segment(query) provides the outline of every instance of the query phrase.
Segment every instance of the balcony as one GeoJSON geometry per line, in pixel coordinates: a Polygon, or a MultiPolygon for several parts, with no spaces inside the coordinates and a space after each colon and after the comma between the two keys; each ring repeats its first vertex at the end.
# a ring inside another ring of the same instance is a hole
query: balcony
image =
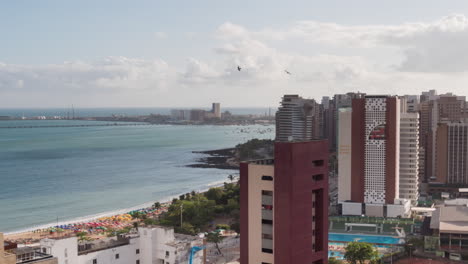
{"type": "Polygon", "coordinates": [[[262,195],[262,204],[265,205],[273,205],[273,197],[271,196],[266,195],[262,195]]]}
{"type": "Polygon", "coordinates": [[[262,219],[269,220],[273,220],[273,211],[271,210],[262,210],[262,219]]]}
{"type": "Polygon", "coordinates": [[[272,235],[273,233],[273,226],[269,224],[262,224],[262,233],[265,234],[272,235]]]}
{"type": "Polygon", "coordinates": [[[273,247],[273,240],[271,239],[262,239],[262,248],[269,249],[271,249],[272,251],[273,247]]]}

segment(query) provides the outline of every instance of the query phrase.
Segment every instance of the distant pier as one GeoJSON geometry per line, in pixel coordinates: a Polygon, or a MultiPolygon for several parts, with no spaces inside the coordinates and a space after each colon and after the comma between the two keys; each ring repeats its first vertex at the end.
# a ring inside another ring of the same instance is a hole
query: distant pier
{"type": "Polygon", "coordinates": [[[79,124],[59,125],[26,125],[6,126],[0,126],[0,129],[11,129],[30,128],[53,128],[74,127],[101,127],[122,126],[146,126],[153,125],[155,124],[145,123],[108,123],[106,124],[79,124]]]}

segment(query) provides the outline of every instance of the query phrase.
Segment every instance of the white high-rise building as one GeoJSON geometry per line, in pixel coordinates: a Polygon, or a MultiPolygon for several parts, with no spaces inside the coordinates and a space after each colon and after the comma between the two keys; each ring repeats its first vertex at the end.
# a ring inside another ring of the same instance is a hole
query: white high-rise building
{"type": "Polygon", "coordinates": [[[320,125],[317,121],[319,118],[319,105],[312,99],[304,99],[296,95],[284,95],[281,105],[276,114],[276,140],[281,142],[296,141],[309,141],[314,139],[318,136],[315,129],[320,125]]]}
{"type": "Polygon", "coordinates": [[[401,113],[400,118],[400,168],[399,191],[400,198],[411,200],[412,204],[416,204],[419,197],[419,193],[418,189],[419,183],[418,177],[419,171],[419,113],[401,113]]]}

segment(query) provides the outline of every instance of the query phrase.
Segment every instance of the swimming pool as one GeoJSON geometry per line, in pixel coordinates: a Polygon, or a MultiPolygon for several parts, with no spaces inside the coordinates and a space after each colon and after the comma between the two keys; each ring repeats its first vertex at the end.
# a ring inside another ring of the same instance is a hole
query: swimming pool
{"type": "Polygon", "coordinates": [[[374,243],[385,244],[399,244],[403,243],[403,239],[397,238],[390,236],[369,235],[357,234],[345,234],[333,233],[329,233],[329,241],[334,241],[351,242],[355,241],[362,242],[374,243]]]}

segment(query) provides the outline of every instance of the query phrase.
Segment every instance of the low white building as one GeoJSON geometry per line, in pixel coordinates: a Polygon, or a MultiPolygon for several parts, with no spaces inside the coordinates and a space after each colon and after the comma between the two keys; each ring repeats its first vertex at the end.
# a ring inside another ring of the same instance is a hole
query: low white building
{"type": "MultiPolygon", "coordinates": [[[[63,239],[43,239],[40,243],[42,252],[52,255],[58,259],[58,264],[164,264],[188,263],[190,251],[193,246],[200,246],[204,243],[201,238],[190,236],[175,234],[172,228],[158,227],[152,228],[139,228],[138,233],[122,236],[87,242],[78,242],[77,236],[63,239]]],[[[203,252],[200,251],[194,255],[193,264],[202,264],[203,252]]]]}
{"type": "Polygon", "coordinates": [[[393,204],[375,204],[367,203],[365,204],[353,202],[340,202],[341,206],[341,214],[344,215],[355,216],[359,216],[363,215],[373,217],[384,217],[395,218],[399,217],[404,218],[409,218],[411,215],[411,201],[406,199],[395,199],[393,204]]]}

